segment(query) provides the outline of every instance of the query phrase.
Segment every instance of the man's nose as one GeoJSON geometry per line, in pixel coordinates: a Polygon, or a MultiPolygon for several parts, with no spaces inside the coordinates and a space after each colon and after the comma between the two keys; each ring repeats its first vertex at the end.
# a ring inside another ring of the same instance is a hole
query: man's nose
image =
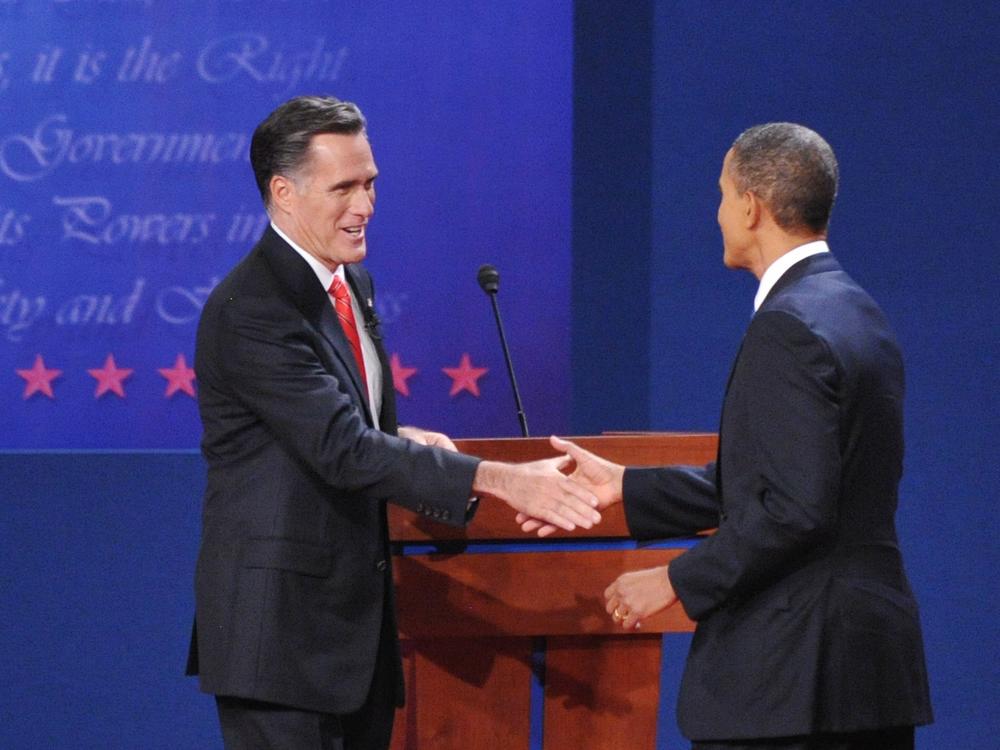
{"type": "Polygon", "coordinates": [[[359,190],[352,199],[351,210],[356,214],[367,218],[373,215],[374,211],[374,195],[370,194],[368,190],[359,190]]]}

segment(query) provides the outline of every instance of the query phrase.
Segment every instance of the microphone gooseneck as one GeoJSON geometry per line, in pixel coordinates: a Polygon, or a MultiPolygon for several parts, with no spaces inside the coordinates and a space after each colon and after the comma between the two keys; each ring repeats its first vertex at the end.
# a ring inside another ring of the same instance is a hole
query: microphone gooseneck
{"type": "Polygon", "coordinates": [[[477,278],[479,285],[490,298],[499,334],[505,361],[513,392],[518,417],[523,437],[529,437],[529,433],[524,410],[522,404],[515,376],[512,362],[502,323],[497,301],[497,296],[499,285],[499,274],[496,268],[489,264],[484,264],[478,271],[477,278]]]}

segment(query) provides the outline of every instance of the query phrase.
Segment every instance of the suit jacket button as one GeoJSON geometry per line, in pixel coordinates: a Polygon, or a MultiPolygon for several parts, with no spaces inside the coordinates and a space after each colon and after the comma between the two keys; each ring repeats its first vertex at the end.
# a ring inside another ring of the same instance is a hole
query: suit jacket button
{"type": "Polygon", "coordinates": [[[385,559],[382,559],[377,561],[375,566],[377,571],[381,572],[385,571],[387,567],[387,563],[385,559]]]}

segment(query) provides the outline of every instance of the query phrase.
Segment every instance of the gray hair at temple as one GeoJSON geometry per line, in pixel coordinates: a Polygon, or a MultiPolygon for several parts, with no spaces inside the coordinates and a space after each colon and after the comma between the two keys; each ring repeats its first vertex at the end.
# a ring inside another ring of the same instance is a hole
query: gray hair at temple
{"type": "Polygon", "coordinates": [[[329,133],[353,135],[366,130],[366,120],[357,105],[333,97],[311,96],[300,96],[289,100],[278,107],[255,129],[250,146],[250,158],[257,186],[265,206],[270,207],[270,181],[274,175],[293,177],[299,172],[307,159],[310,142],[314,135],[329,133]]]}
{"type": "Polygon", "coordinates": [[[733,143],[730,174],[740,195],[750,190],[767,204],[778,226],[790,231],[826,232],[838,188],[838,166],[832,148],[819,134],[801,125],[781,122],[754,126],[743,132],[733,143]]]}

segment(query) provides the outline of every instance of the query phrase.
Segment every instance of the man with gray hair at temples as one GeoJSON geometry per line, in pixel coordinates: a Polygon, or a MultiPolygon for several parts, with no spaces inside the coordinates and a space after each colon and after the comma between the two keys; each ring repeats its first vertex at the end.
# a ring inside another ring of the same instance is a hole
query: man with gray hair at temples
{"type": "Polygon", "coordinates": [[[374,212],[377,170],[362,113],[354,104],[329,97],[299,97],[282,104],[258,126],[251,143],[251,165],[271,223],[259,242],[211,293],[200,319],[195,358],[208,478],[196,575],[196,625],[188,671],[199,675],[201,690],[215,695],[226,748],[383,750],[389,746],[395,708],[402,703],[403,690],[385,503],[392,501],[436,521],[459,525],[471,520],[479,495],[501,499],[512,507],[568,530],[599,522],[596,497],[559,473],[563,457],[519,465],[502,464],[459,454],[446,435],[397,424],[391,375],[375,310],[373,281],[360,263],[367,254],[367,229],[374,212]]]}

